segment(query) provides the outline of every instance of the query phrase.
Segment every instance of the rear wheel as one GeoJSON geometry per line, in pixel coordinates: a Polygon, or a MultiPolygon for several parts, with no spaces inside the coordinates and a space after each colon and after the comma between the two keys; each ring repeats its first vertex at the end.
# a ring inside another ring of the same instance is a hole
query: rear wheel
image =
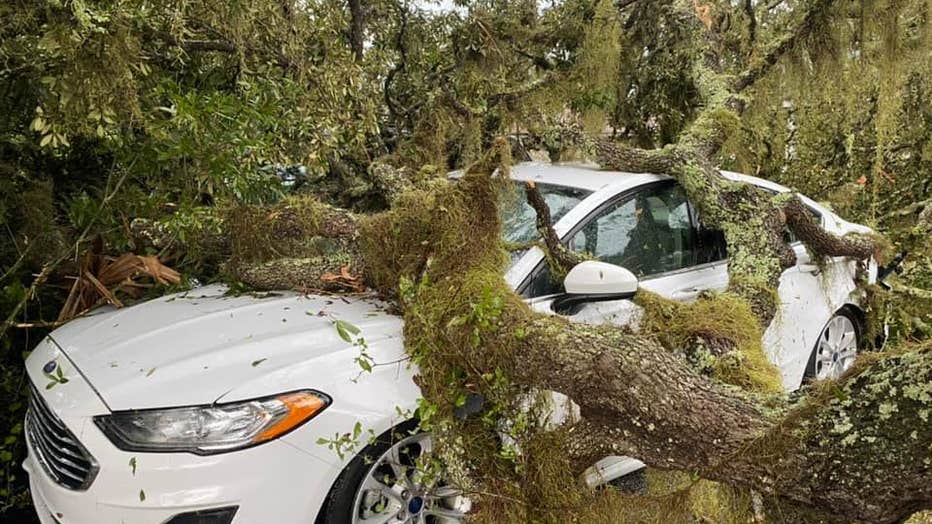
{"type": "Polygon", "coordinates": [[[844,311],[840,311],[831,318],[822,331],[811,356],[806,372],[806,378],[810,380],[837,379],[854,364],[858,351],[860,334],[857,320],[851,315],[844,311]]]}
{"type": "Polygon", "coordinates": [[[464,521],[472,503],[457,490],[440,480],[432,480],[417,467],[427,462],[432,451],[432,440],[429,433],[410,433],[416,424],[407,423],[380,437],[352,460],[334,484],[317,522],[331,524],[457,524],[464,521]]]}
{"type": "Polygon", "coordinates": [[[636,471],[612,480],[608,482],[609,485],[624,493],[645,495],[648,491],[648,480],[646,474],[646,467],[636,471]]]}

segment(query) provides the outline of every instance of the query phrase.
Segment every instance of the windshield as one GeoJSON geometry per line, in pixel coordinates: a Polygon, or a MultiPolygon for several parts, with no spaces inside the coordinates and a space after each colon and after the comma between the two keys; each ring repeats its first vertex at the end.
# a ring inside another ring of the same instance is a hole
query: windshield
{"type": "MultiPolygon", "coordinates": [[[[536,213],[526,200],[524,181],[517,181],[503,190],[501,206],[502,230],[502,239],[510,246],[513,261],[525,252],[529,243],[536,241],[539,237],[536,227],[536,213]]],[[[592,192],[558,185],[537,183],[537,187],[549,207],[552,220],[554,224],[592,192]]]]}

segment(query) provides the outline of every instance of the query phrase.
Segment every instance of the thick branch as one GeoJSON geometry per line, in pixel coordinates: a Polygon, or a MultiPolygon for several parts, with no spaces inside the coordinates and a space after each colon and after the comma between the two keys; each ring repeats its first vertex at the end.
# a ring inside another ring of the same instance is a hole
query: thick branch
{"type": "Polygon", "coordinates": [[[808,209],[798,197],[793,196],[787,200],[783,206],[787,225],[792,232],[817,256],[839,257],[849,257],[862,260],[867,259],[874,255],[877,248],[876,242],[871,237],[860,235],[851,235],[840,237],[825,230],[814,218],[808,209]]]}
{"type": "Polygon", "coordinates": [[[544,243],[550,261],[555,267],[554,275],[564,275],[577,264],[585,258],[569,250],[560,240],[553,228],[553,223],[548,205],[539,190],[533,182],[529,181],[526,185],[526,193],[527,201],[536,212],[536,227],[544,243]]]}
{"type": "Polygon", "coordinates": [[[748,18],[748,37],[750,42],[753,43],[756,39],[757,21],[753,0],[745,0],[744,7],[745,14],[748,18]]]}
{"type": "Polygon", "coordinates": [[[350,46],[357,62],[363,60],[365,31],[365,22],[366,12],[361,0],[348,0],[348,3],[351,16],[350,41],[350,46]]]}
{"type": "Polygon", "coordinates": [[[608,451],[633,455],[653,466],[697,472],[702,477],[743,486],[820,511],[851,520],[882,523],[896,522],[917,510],[932,506],[932,487],[928,455],[932,440],[927,424],[932,378],[932,353],[926,348],[875,359],[843,382],[805,399],[781,416],[780,410],[762,411],[751,397],[725,389],[694,373],[685,362],[647,338],[609,330],[559,323],[550,318],[531,321],[519,368],[520,378],[535,386],[564,392],[578,403],[590,430],[608,442],[604,445],[574,450],[586,458],[608,451]]]}
{"type": "Polygon", "coordinates": [[[915,287],[897,284],[892,286],[894,292],[917,299],[922,300],[932,301],[932,291],[915,287]]]}
{"type": "Polygon", "coordinates": [[[407,7],[399,4],[395,4],[395,9],[398,14],[398,23],[399,27],[397,31],[395,45],[399,55],[399,59],[389,71],[386,76],[383,86],[383,97],[390,114],[395,123],[397,129],[399,117],[402,116],[402,111],[392,96],[391,91],[392,84],[396,75],[405,69],[407,62],[407,53],[406,34],[408,22],[408,12],[407,7]]]}
{"type": "MultiPolygon", "coordinates": [[[[195,52],[219,52],[227,54],[235,54],[241,51],[250,56],[259,55],[262,51],[249,45],[242,49],[232,42],[224,39],[212,40],[199,40],[179,39],[169,32],[158,30],[151,33],[155,38],[171,46],[179,47],[188,53],[195,52]]],[[[283,69],[291,69],[295,67],[295,63],[291,59],[281,52],[271,52],[270,54],[274,56],[277,65],[283,69]]]]}

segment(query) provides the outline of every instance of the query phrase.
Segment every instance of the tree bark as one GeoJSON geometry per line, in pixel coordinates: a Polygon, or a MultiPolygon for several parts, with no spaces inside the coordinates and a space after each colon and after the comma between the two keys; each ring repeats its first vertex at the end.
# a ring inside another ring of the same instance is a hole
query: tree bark
{"type": "Polygon", "coordinates": [[[357,62],[362,61],[364,54],[364,42],[365,36],[366,14],[365,6],[363,4],[363,0],[348,0],[351,21],[350,34],[350,46],[357,62]]]}

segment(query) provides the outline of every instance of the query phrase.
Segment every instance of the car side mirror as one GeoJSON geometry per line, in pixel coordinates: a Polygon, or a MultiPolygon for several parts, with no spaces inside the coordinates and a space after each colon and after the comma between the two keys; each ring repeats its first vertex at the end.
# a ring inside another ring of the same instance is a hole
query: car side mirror
{"type": "Polygon", "coordinates": [[[638,279],[632,272],[625,268],[612,264],[596,261],[585,261],[574,266],[567,274],[564,280],[565,293],[553,300],[552,307],[555,312],[566,314],[571,314],[580,305],[591,302],[629,299],[635,296],[638,286],[638,279]]]}

